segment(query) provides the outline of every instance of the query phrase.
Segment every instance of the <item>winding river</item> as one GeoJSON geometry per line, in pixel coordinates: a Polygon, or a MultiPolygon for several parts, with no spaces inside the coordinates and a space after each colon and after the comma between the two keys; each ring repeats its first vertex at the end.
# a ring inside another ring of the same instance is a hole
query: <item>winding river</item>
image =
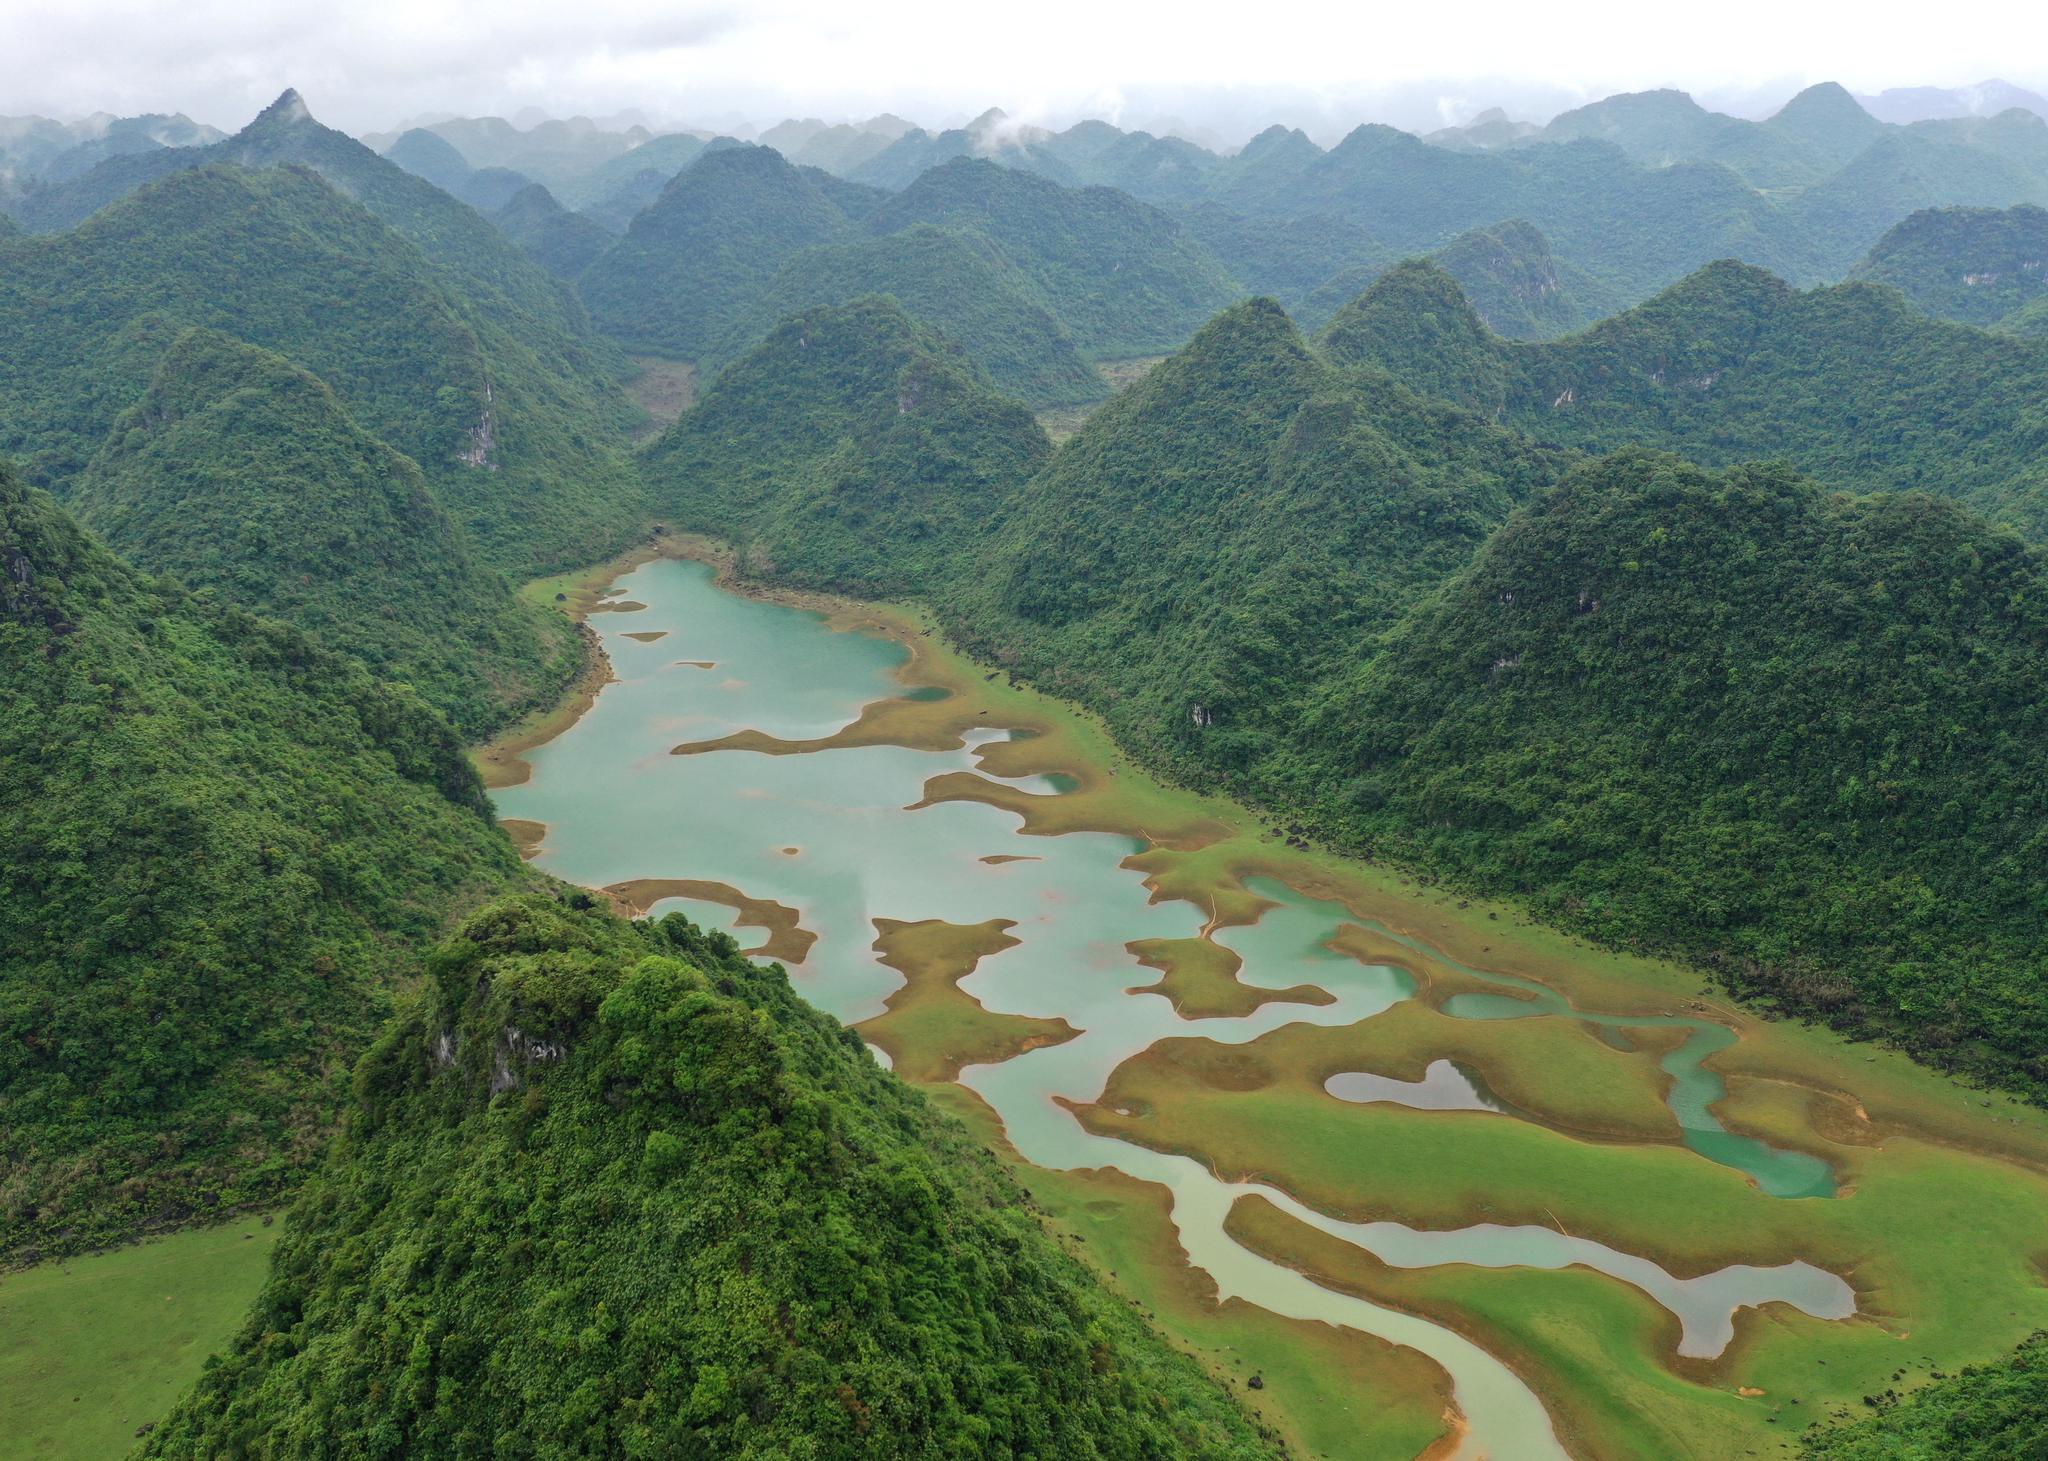
{"type": "MultiPolygon", "coordinates": [[[[973,800],[920,804],[928,779],[950,772],[980,773],[974,746],[1007,731],[975,731],[967,748],[932,752],[882,744],[778,756],[739,750],[673,756],[672,747],[750,730],[793,741],[828,735],[901,687],[892,677],[907,651],[888,640],[833,630],[817,615],[724,592],[704,565],[661,558],[620,579],[622,599],[645,607],[595,618],[617,676],[574,727],[529,755],[531,779],[495,793],[502,816],[545,824],[538,863],[566,880],[597,887],[646,878],[712,881],[794,908],[817,941],[789,974],[809,1000],[851,1024],[878,1014],[903,978],[874,955],[875,920],[1011,921],[1015,945],[983,957],[959,987],[995,1013],[1065,1021],[1080,1034],[959,1075],[995,1110],[1019,1155],[1048,1169],[1112,1168],[1167,1189],[1186,1258],[1230,1295],[1282,1315],[1350,1327],[1420,1351],[1448,1372],[1466,1425],[1460,1455],[1507,1461],[1564,1456],[1540,1399],[1500,1360],[1450,1328],[1329,1289],[1239,1246],[1224,1230],[1231,1204],[1250,1194],[1392,1266],[1587,1267],[1637,1288],[1677,1318],[1679,1355],[1716,1356],[1729,1342],[1737,1309],[1778,1300],[1825,1319],[1854,1313],[1854,1294],[1842,1278],[1805,1263],[1731,1267],[1681,1280],[1648,1259],[1549,1228],[1482,1224],[1444,1232],[1339,1220],[1267,1184],[1225,1181],[1199,1162],[1087,1131],[1068,1107],[1097,1100],[1116,1067],[1164,1038],[1192,1036],[1237,1045],[1293,1022],[1342,1027],[1375,1017],[1415,992],[1402,969],[1360,963],[1325,946],[1352,914],[1273,882],[1255,888],[1273,904],[1256,923],[1212,934],[1242,958],[1241,982],[1274,991],[1312,984],[1333,996],[1325,1005],[1271,999],[1243,1017],[1184,1019],[1126,948],[1132,940],[1200,937],[1208,916],[1186,901],[1152,901],[1140,874],[1121,865],[1144,841],[1097,832],[1020,839],[1016,815],[973,800]]],[[[1665,1063],[1685,1140],[1701,1157],[1745,1170],[1765,1191],[1788,1197],[1831,1195],[1834,1178],[1822,1162],[1725,1132],[1711,1114],[1721,1084],[1700,1062],[1734,1034],[1706,1019],[1578,1016],[1613,1029],[1672,1023],[1691,1031],[1665,1063]]],[[[1489,1105],[1467,1078],[1450,1065],[1417,1083],[1339,1075],[1329,1089],[1342,1099],[1489,1105]]],[[[1502,990],[1454,995],[1444,1013],[1474,1019],[1576,1012],[1551,989],[1469,970],[1502,990]]],[[[1061,778],[1031,777],[1010,784],[1036,795],[1061,795],[1061,778]]],[[[692,902],[691,916],[731,928],[732,909],[692,902]]]]}

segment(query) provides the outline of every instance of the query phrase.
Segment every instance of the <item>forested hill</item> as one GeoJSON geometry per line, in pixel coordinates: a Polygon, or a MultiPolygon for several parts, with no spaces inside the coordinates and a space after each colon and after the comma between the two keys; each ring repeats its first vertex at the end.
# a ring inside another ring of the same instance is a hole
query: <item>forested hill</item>
{"type": "Polygon", "coordinates": [[[1299,762],[1289,728],[1326,678],[1352,663],[1420,590],[1459,566],[1513,507],[1554,478],[1561,454],[1534,449],[1457,408],[1419,398],[1381,373],[1339,371],[1317,356],[1271,301],[1251,301],[1223,313],[1180,352],[1099,411],[1020,496],[1018,512],[991,527],[946,588],[951,620],[988,656],[1100,708],[1123,739],[1191,776],[1240,778],[1247,788],[1290,779],[1299,762]]]}
{"type": "Polygon", "coordinates": [[[1396,270],[1330,321],[1321,343],[1338,360],[1377,364],[1427,391],[1442,393],[1538,438],[1599,450],[1630,444],[1666,447],[1711,465],[1782,456],[1833,487],[1851,490],[1923,490],[1953,496],[2037,536],[2048,532],[2048,424],[2038,404],[2048,393],[2048,345],[1928,319],[1893,290],[1860,283],[1800,292],[1759,269],[1726,261],[1711,265],[1653,299],[1577,335],[1545,344],[1500,340],[1485,328],[1449,278],[1426,264],[1396,270]]]}
{"type": "Polygon", "coordinates": [[[1419,605],[1379,655],[1359,664],[1300,738],[1328,775],[1324,826],[1341,835],[1531,899],[1547,919],[1628,946],[1670,950],[1710,962],[1733,989],[1850,1026],[1900,1036],[1923,1057],[2048,1092],[2048,960],[2037,936],[2048,880],[2048,574],[2038,553],[1952,503],[1920,494],[1837,496],[1781,467],[1739,467],[1717,475],[1656,453],[1629,451],[1583,466],[1497,533],[1469,569],[1419,605]]]}
{"type": "Polygon", "coordinates": [[[1888,231],[1851,276],[1896,287],[1927,314],[1990,327],[2048,294],[2048,210],[2023,204],[2009,209],[1961,208],[1918,211],[1888,231]]]}
{"type": "Polygon", "coordinates": [[[342,1095],[341,1071],[369,1041],[389,1003],[453,908],[524,877],[448,724],[416,698],[281,626],[211,603],[123,566],[44,495],[0,465],[0,949],[0,1263],[86,1248],[278,1195],[321,1147],[342,1095]]]}
{"type": "MultiPolygon", "coordinates": [[[[2048,1089],[2048,975],[2029,929],[2044,896],[2048,667],[2041,560],[2016,536],[1944,499],[1910,491],[1844,498],[1782,467],[1713,472],[1640,449],[1584,464],[1364,365],[1337,365],[1302,340],[1277,305],[1236,306],[1100,411],[1026,482],[951,466],[969,455],[918,449],[885,476],[854,469],[855,426],[763,451],[796,420],[886,421],[896,356],[840,355],[794,325],[722,381],[649,460],[657,495],[691,527],[741,538],[748,569],[779,580],[923,597],[979,656],[1099,710],[1132,750],[1176,774],[1247,794],[1342,847],[1371,849],[1534,904],[1546,917],[1624,946],[1665,951],[1714,966],[1734,989],[1864,1031],[1912,1038],[1919,1054],[2024,1088],[2048,1089]]],[[[1394,310],[1416,360],[1496,362],[1503,377],[1440,377],[1431,387],[1512,400],[1515,368],[1450,287],[1433,297],[1478,349],[1462,358],[1425,316],[1394,310]]],[[[1729,267],[1698,280],[1766,307],[1713,314],[1665,336],[1715,361],[1740,352],[1788,289],[1756,271],[1729,267]]],[[[1833,293],[1882,306],[1885,319],[1999,345],[1993,338],[1917,319],[1894,293],[1865,287],[1833,293]]],[[[1445,283],[1429,266],[1407,266],[1372,306],[1445,283]]],[[[971,393],[943,441],[987,440],[971,393]]]]}
{"type": "Polygon", "coordinates": [[[21,457],[36,482],[59,487],[76,477],[124,409],[140,397],[162,352],[187,326],[207,326],[281,354],[327,381],[365,428],[414,459],[489,562],[520,571],[595,560],[631,542],[645,521],[638,482],[620,448],[627,410],[613,383],[546,331],[505,324],[470,301],[453,278],[367,211],[302,169],[213,166],[180,172],[101,211],[72,232],[8,243],[0,294],[0,447],[21,457]]]}
{"type": "Polygon", "coordinates": [[[783,264],[805,249],[851,236],[852,224],[815,181],[767,147],[732,147],[705,152],[666,186],[658,199],[634,220],[625,238],[591,265],[578,284],[596,322],[622,340],[690,360],[710,349],[721,330],[746,309],[783,264]]]}
{"type": "Polygon", "coordinates": [[[358,656],[376,676],[411,685],[473,739],[557,694],[582,662],[575,635],[565,619],[516,599],[504,578],[473,563],[462,534],[443,512],[414,462],[361,429],[324,383],[271,352],[195,328],[167,349],[143,398],[116,421],[111,437],[71,492],[70,503],[82,520],[131,561],[312,633],[326,646],[358,656]]]}
{"type": "Polygon", "coordinates": [[[957,343],[999,390],[1037,408],[1099,401],[1108,392],[1104,380],[1082,357],[1069,331],[1040,302],[1035,284],[983,234],[919,224],[895,234],[822,246],[797,255],[770,281],[761,295],[722,330],[713,346],[698,357],[699,368],[709,376],[765,338],[782,320],[816,306],[842,305],[866,295],[891,295],[918,319],[957,343]]]}
{"type": "Polygon", "coordinates": [[[576,302],[473,209],[340,132],[319,124],[297,92],[289,89],[238,133],[207,146],[171,148],[109,160],[70,182],[35,194],[19,214],[35,232],[69,229],[136,188],[174,172],[223,163],[258,169],[286,165],[307,168],[418,248],[436,266],[459,278],[467,295],[506,324],[516,321],[560,337],[560,348],[601,352],[601,343],[588,338],[576,302]]]}
{"type": "Polygon", "coordinates": [[[675,524],[736,539],[754,570],[792,576],[813,585],[899,595],[936,580],[960,549],[1005,519],[1023,482],[1050,456],[1050,442],[1026,409],[996,394],[974,366],[890,300],[867,298],[841,308],[813,308],[783,323],[768,340],[721,375],[704,397],[650,448],[643,463],[656,504],[675,524]]]}
{"type": "Polygon", "coordinates": [[[1105,356],[1152,354],[1172,349],[1243,292],[1214,257],[1165,213],[1108,188],[1072,189],[986,161],[964,158],[926,172],[867,216],[864,227],[872,234],[889,234],[919,223],[977,230],[988,237],[1036,286],[1040,299],[1067,327],[1083,350],[1105,356]]]}
{"type": "Polygon", "coordinates": [[[1047,1236],[990,1155],[874,1062],[859,1039],[797,998],[779,967],[755,964],[678,917],[632,926],[571,898],[510,898],[481,911],[432,956],[427,986],[357,1067],[348,1132],[293,1212],[268,1282],[237,1342],[144,1444],[145,1456],[233,1454],[259,1436],[269,1449],[463,1455],[513,1447],[536,1454],[721,1456],[1242,1458],[1277,1454],[1193,1361],[1169,1349],[1047,1236]]]}

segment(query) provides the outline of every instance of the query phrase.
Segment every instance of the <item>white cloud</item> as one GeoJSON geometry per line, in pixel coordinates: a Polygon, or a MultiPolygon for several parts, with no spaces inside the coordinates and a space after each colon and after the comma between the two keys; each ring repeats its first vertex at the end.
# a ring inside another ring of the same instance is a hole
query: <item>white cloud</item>
{"type": "Polygon", "coordinates": [[[1730,95],[1784,93],[1801,80],[1838,79],[1860,90],[1915,83],[1958,84],[2000,74],[2025,85],[2048,81],[2048,6],[1993,0],[1960,15],[1901,0],[1873,0],[1856,8],[1772,0],[1681,6],[1590,0],[1565,8],[1495,0],[1433,6],[1226,0],[1035,0],[1030,6],[971,6],[948,0],[862,5],[856,0],[490,0],[360,0],[332,8],[290,0],[0,0],[0,113],[181,110],[223,126],[237,125],[287,84],[299,86],[323,119],[360,131],[428,110],[508,114],[526,106],[603,115],[634,107],[670,120],[741,113],[765,122],[790,112],[840,118],[887,108],[934,121],[973,115],[992,103],[1037,122],[1122,110],[1134,123],[1167,112],[1241,132],[1270,119],[1300,121],[1328,134],[1366,116],[1429,126],[1447,95],[1469,110],[1502,101],[1527,113],[1613,90],[1673,84],[1730,95]]]}

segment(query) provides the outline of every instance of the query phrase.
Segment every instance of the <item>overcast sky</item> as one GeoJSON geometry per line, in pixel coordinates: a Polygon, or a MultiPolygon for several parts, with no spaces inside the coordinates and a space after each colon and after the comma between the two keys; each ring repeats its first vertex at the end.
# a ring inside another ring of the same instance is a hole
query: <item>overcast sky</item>
{"type": "Polygon", "coordinates": [[[1163,115],[1214,128],[1232,143],[1271,119],[1337,132],[1362,119],[1413,127],[1460,120],[1487,103],[1534,117],[1613,91],[1675,84],[1732,109],[1763,110],[1809,80],[1838,79],[1858,92],[1912,84],[1956,85],[1993,77],[2048,88],[2048,3],[1994,0],[1965,7],[1873,0],[1853,5],[1795,0],[1575,0],[1463,0],[1385,5],[1363,0],[1044,1],[998,4],[958,0],[563,0],[454,4],[441,0],[0,0],[0,114],[177,111],[232,129],[287,85],[298,86],[320,119],[352,131],[376,130],[424,113],[606,115],[633,108],[666,122],[766,124],[789,114],[841,119],[890,110],[928,124],[957,120],[995,104],[1026,118],[1062,122],[1087,114],[1152,125],[1163,115]]]}

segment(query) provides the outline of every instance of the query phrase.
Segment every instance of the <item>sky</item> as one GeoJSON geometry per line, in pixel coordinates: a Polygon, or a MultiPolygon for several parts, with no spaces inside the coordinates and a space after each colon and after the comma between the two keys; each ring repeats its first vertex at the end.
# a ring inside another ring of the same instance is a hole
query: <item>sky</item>
{"type": "Polygon", "coordinates": [[[1679,5],[1650,0],[1577,0],[1569,7],[1503,0],[1387,5],[1368,0],[1138,0],[1034,0],[1030,5],[969,0],[493,0],[487,5],[433,0],[59,0],[0,0],[0,115],[177,112],[232,130],[289,84],[324,122],[361,133],[425,115],[642,115],[655,123],[764,126],[789,115],[844,120],[889,110],[924,124],[952,124],[996,104],[1022,120],[1062,124],[1086,115],[1155,128],[1164,120],[1230,145],[1275,120],[1330,138],[1367,119],[1420,129],[1463,121],[1488,104],[1532,120],[1615,91],[1677,85],[1724,109],[1761,115],[1808,81],[1838,80],[1859,93],[1906,85],[1960,85],[1993,76],[2048,91],[2048,3],[1990,0],[1960,10],[1924,1],[1725,0],[1679,5]]]}

